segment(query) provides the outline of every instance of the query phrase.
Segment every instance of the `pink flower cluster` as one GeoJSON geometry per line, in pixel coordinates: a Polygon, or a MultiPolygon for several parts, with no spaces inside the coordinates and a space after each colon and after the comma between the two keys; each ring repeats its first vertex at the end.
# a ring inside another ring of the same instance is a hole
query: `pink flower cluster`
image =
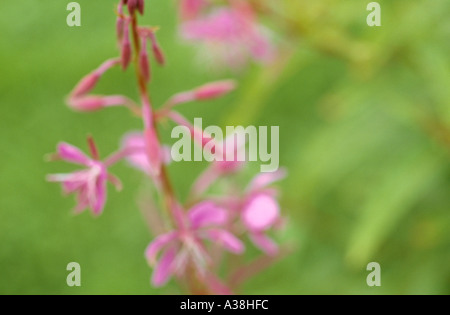
{"type": "MultiPolygon", "coordinates": [[[[160,142],[157,127],[159,122],[169,120],[188,129],[199,146],[211,145],[225,155],[230,146],[226,145],[229,139],[217,143],[202,130],[198,130],[175,109],[182,104],[195,101],[205,101],[224,96],[235,89],[235,82],[229,80],[209,83],[191,90],[175,94],[157,110],[153,109],[148,90],[148,84],[151,80],[149,51],[157,63],[164,66],[165,58],[156,37],[157,28],[138,26],[138,15],[144,12],[144,0],[121,0],[117,9],[117,35],[120,56],[106,61],[80,81],[67,98],[68,105],[74,110],[88,112],[115,106],[125,106],[143,122],[141,131],[126,133],[117,151],[102,159],[92,137],[87,137],[91,158],[79,149],[67,143],[60,143],[57,147],[57,152],[51,156],[51,160],[62,160],[83,167],[69,174],[54,174],[48,176],[48,181],[61,183],[64,193],[76,195],[76,213],[89,209],[95,215],[100,215],[105,207],[108,181],[120,190],[122,183],[109,171],[115,164],[123,160],[144,173],[152,180],[164,203],[159,207],[165,210],[170,221],[171,229],[156,237],[147,248],[145,255],[150,265],[154,267],[152,282],[154,286],[162,286],[173,276],[188,285],[194,294],[195,288],[202,287],[209,293],[231,293],[230,289],[212,270],[222,262],[222,249],[234,255],[244,254],[247,238],[265,255],[276,256],[279,252],[278,246],[269,236],[271,229],[280,227],[282,223],[276,190],[270,187],[272,183],[285,177],[285,170],[257,175],[242,193],[225,189],[220,196],[208,194],[209,188],[224,178],[242,171],[245,163],[237,160],[214,162],[203,172],[193,184],[188,202],[182,203],[175,194],[166,170],[171,158],[168,149],[160,142]],[[111,67],[120,66],[124,71],[134,62],[140,99],[136,101],[122,95],[97,95],[91,94],[100,79],[111,67]]],[[[205,0],[181,1],[183,19],[196,19],[205,5],[205,0]]],[[[230,28],[242,28],[241,20],[243,12],[233,11],[222,13],[230,28]],[[224,15],[239,14],[238,21],[224,15]]],[[[240,135],[232,135],[240,139],[232,149],[237,153],[246,143],[240,135]]],[[[211,30],[212,34],[221,31],[211,30]]]]}
{"type": "Polygon", "coordinates": [[[237,0],[226,1],[227,5],[217,6],[214,1],[206,0],[181,0],[180,11],[181,24],[180,28],[181,36],[186,40],[195,44],[200,45],[200,49],[202,60],[210,58],[218,66],[230,67],[234,69],[241,69],[252,60],[265,63],[274,59],[276,55],[276,50],[271,39],[270,32],[263,26],[259,23],[255,11],[247,1],[237,0]]]}

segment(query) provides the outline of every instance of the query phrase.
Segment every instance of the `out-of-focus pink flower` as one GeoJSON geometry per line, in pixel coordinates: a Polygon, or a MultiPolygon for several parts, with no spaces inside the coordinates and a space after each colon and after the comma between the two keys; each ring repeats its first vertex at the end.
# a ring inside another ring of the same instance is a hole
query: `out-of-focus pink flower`
{"type": "MultiPolygon", "coordinates": [[[[126,158],[130,165],[150,175],[150,171],[151,167],[149,161],[147,153],[145,137],[142,132],[130,132],[124,136],[121,147],[121,151],[126,158]]],[[[161,159],[165,165],[169,164],[171,160],[170,151],[168,147],[162,147],[161,154],[162,154],[161,159]]]]}
{"type": "Polygon", "coordinates": [[[154,286],[160,286],[165,284],[170,278],[174,274],[182,275],[186,270],[187,264],[192,264],[201,275],[206,272],[210,258],[207,254],[203,241],[205,239],[222,246],[227,250],[238,255],[244,251],[244,244],[232,234],[223,228],[228,219],[226,210],[219,207],[214,203],[210,201],[204,201],[191,208],[185,215],[180,213],[180,219],[178,223],[178,229],[159,236],[149,245],[146,251],[146,257],[150,265],[155,267],[152,278],[152,282],[154,286]],[[160,258],[158,260],[158,254],[161,252],[160,258]]]}
{"type": "Polygon", "coordinates": [[[70,163],[79,164],[87,168],[67,174],[53,174],[47,176],[47,180],[51,182],[61,182],[64,193],[69,194],[73,193],[77,195],[77,204],[75,209],[77,213],[81,212],[87,208],[91,210],[94,215],[100,215],[103,211],[106,200],[106,185],[108,180],[117,186],[117,188],[121,188],[120,183],[113,175],[107,173],[107,169],[103,162],[98,160],[96,148],[92,141],[90,143],[93,159],[88,157],[76,147],[66,143],[62,143],[58,145],[55,157],[70,163]]]}
{"type": "MultiPolygon", "coordinates": [[[[196,195],[200,195],[206,191],[210,186],[222,176],[235,173],[242,169],[246,162],[245,150],[246,138],[244,133],[235,132],[234,134],[227,136],[227,138],[222,141],[215,143],[212,152],[215,156],[221,157],[221,160],[214,160],[210,166],[202,173],[194,183],[192,192],[196,195]]],[[[208,142],[213,140],[206,139],[204,142],[208,143],[208,142]]]]}
{"type": "Polygon", "coordinates": [[[211,82],[191,90],[178,93],[171,97],[166,103],[161,111],[166,113],[174,107],[178,105],[194,101],[201,101],[212,100],[223,96],[233,91],[236,87],[236,82],[233,80],[224,80],[220,81],[211,82]]]}
{"type": "Polygon", "coordinates": [[[251,59],[261,62],[266,62],[272,60],[275,54],[275,49],[267,35],[268,32],[257,22],[254,15],[249,7],[245,6],[234,6],[236,7],[218,9],[206,16],[183,22],[181,26],[181,31],[182,35],[186,40],[203,44],[206,51],[202,56],[207,57],[217,58],[216,62],[221,63],[236,69],[243,68],[251,59]]]}
{"type": "Polygon", "coordinates": [[[280,180],[286,176],[286,172],[282,169],[272,173],[262,173],[256,176],[251,183],[245,198],[241,212],[241,219],[244,225],[248,230],[250,238],[255,245],[267,254],[272,256],[278,254],[278,245],[264,233],[280,221],[280,212],[279,205],[276,199],[276,190],[266,187],[274,182],[280,180]]]}
{"type": "Polygon", "coordinates": [[[180,13],[180,16],[182,20],[189,20],[194,18],[198,16],[198,15],[202,10],[208,3],[208,1],[206,0],[181,0],[180,3],[179,9],[180,13]]]}

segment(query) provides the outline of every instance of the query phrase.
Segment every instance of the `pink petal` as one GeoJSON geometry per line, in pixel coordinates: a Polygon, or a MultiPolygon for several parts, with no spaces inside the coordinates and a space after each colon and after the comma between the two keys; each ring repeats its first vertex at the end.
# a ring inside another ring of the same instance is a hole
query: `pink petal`
{"type": "Polygon", "coordinates": [[[274,182],[281,180],[286,177],[287,173],[285,169],[280,169],[274,172],[265,173],[261,173],[255,177],[252,181],[249,186],[249,190],[251,191],[255,191],[260,190],[266,187],[274,182]]]}
{"type": "Polygon", "coordinates": [[[83,152],[74,146],[71,145],[66,143],[60,143],[57,148],[57,153],[59,157],[68,162],[85,165],[89,165],[91,161],[91,159],[86,156],[83,152]]]}
{"type": "Polygon", "coordinates": [[[261,193],[251,197],[244,209],[242,215],[242,219],[246,227],[251,231],[261,231],[265,230],[269,228],[276,222],[279,217],[280,213],[279,205],[273,197],[269,195],[261,193]]]}
{"type": "Polygon", "coordinates": [[[206,0],[181,0],[180,7],[180,14],[182,19],[191,19],[196,17],[200,12],[206,4],[206,0]]]}
{"type": "Polygon", "coordinates": [[[151,243],[147,248],[145,252],[145,255],[149,263],[149,264],[153,265],[155,263],[158,253],[167,245],[178,237],[178,232],[175,231],[160,235],[154,239],[151,243]]]}
{"type": "Polygon", "coordinates": [[[275,256],[278,252],[279,251],[278,246],[274,241],[265,235],[261,233],[252,233],[254,234],[250,234],[250,238],[255,245],[267,254],[271,256],[275,256]]]}
{"type": "Polygon", "coordinates": [[[146,152],[146,148],[145,139],[143,133],[135,132],[131,133],[128,133],[124,138],[122,142],[122,149],[125,150],[131,151],[134,153],[127,155],[127,161],[134,167],[148,174],[149,174],[150,170],[150,165],[148,157],[146,152]]]}
{"type": "Polygon", "coordinates": [[[232,80],[227,80],[225,81],[221,81],[209,83],[198,88],[194,90],[195,98],[198,100],[206,100],[218,98],[226,94],[235,89],[236,83],[232,80]]]}
{"type": "Polygon", "coordinates": [[[245,248],[244,244],[239,240],[239,239],[229,232],[225,230],[221,229],[211,229],[213,230],[208,230],[206,233],[206,237],[204,238],[207,238],[212,241],[218,243],[226,249],[231,252],[237,254],[242,254],[245,248]]]}
{"type": "Polygon", "coordinates": [[[154,128],[150,127],[145,130],[144,137],[145,135],[146,152],[149,160],[151,173],[155,176],[157,176],[160,174],[162,162],[162,156],[160,144],[154,128]]]}
{"type": "Polygon", "coordinates": [[[91,206],[92,210],[95,215],[100,215],[103,211],[106,201],[106,195],[107,191],[106,186],[106,179],[102,177],[103,178],[99,178],[96,183],[95,188],[95,201],[91,206]]]}
{"type": "Polygon", "coordinates": [[[153,273],[152,280],[152,284],[157,287],[164,285],[170,278],[174,272],[173,264],[175,259],[176,253],[175,249],[171,248],[164,252],[153,273]]]}
{"type": "Polygon", "coordinates": [[[188,211],[188,215],[190,223],[192,228],[196,229],[201,228],[206,226],[217,225],[222,225],[226,223],[227,219],[227,211],[219,207],[214,203],[210,201],[206,201],[196,205],[188,211]]]}

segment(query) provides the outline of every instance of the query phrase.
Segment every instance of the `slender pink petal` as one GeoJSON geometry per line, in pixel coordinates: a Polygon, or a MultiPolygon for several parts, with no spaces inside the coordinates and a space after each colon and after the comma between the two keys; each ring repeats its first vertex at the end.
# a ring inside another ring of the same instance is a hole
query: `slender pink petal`
{"type": "Polygon", "coordinates": [[[220,174],[218,173],[214,167],[209,167],[198,177],[193,186],[192,191],[195,195],[200,195],[204,193],[218,178],[220,174]]]}
{"type": "Polygon", "coordinates": [[[91,159],[86,156],[83,152],[74,146],[71,145],[66,143],[60,143],[57,148],[57,153],[60,158],[68,162],[85,165],[89,165],[91,161],[91,159]]]}
{"type": "Polygon", "coordinates": [[[166,246],[173,241],[178,237],[178,232],[175,231],[160,235],[154,239],[151,243],[147,248],[145,254],[147,260],[151,265],[155,264],[158,253],[166,246]]]}
{"type": "Polygon", "coordinates": [[[279,250],[278,245],[271,239],[265,235],[261,233],[252,233],[254,234],[250,234],[250,238],[255,245],[267,254],[271,256],[274,256],[278,254],[279,250]]]}
{"type": "Polygon", "coordinates": [[[154,128],[151,127],[146,129],[144,134],[145,138],[146,148],[149,161],[150,165],[150,171],[154,176],[158,176],[160,173],[162,162],[162,157],[160,144],[154,128]]]}
{"type": "Polygon", "coordinates": [[[210,240],[219,244],[229,251],[236,254],[242,254],[245,249],[244,245],[239,239],[229,232],[225,230],[221,229],[212,229],[205,232],[206,234],[205,238],[211,239],[210,240]]]}
{"type": "Polygon", "coordinates": [[[69,99],[68,103],[71,108],[77,111],[87,112],[99,110],[106,107],[119,106],[125,105],[125,106],[130,104],[130,100],[124,96],[119,95],[105,96],[99,96],[93,95],[91,96],[84,96],[76,98],[69,99]]]}
{"type": "Polygon", "coordinates": [[[145,138],[143,133],[135,132],[126,134],[122,142],[122,150],[134,153],[127,155],[127,161],[134,167],[148,174],[150,171],[150,166],[149,159],[146,152],[146,147],[145,138]]]}
{"type": "Polygon", "coordinates": [[[174,272],[174,262],[176,255],[176,251],[172,248],[164,252],[153,273],[152,279],[152,283],[155,287],[159,287],[165,284],[170,278],[174,272]]]}
{"type": "Polygon", "coordinates": [[[242,214],[242,218],[243,222],[247,228],[251,231],[261,231],[266,230],[272,226],[278,219],[280,214],[279,206],[275,199],[272,196],[262,193],[251,197],[244,209],[242,214]]]}
{"type": "Polygon", "coordinates": [[[228,93],[236,88],[236,83],[232,80],[213,82],[200,87],[194,90],[196,100],[206,100],[218,98],[228,93]]]}
{"type": "Polygon", "coordinates": [[[214,203],[210,201],[205,201],[196,205],[189,210],[188,214],[189,220],[193,229],[196,229],[208,226],[217,225],[222,225],[226,223],[227,219],[227,213],[225,209],[219,207],[214,203]]]}
{"type": "Polygon", "coordinates": [[[285,169],[280,169],[274,172],[265,173],[261,173],[255,177],[252,181],[249,186],[249,191],[255,191],[263,189],[274,182],[281,180],[286,177],[287,173],[285,169]]]}
{"type": "Polygon", "coordinates": [[[95,202],[91,207],[95,215],[99,215],[103,212],[106,201],[106,190],[107,192],[106,185],[106,181],[104,177],[104,175],[102,175],[97,181],[95,185],[95,193],[96,199],[95,197],[95,202]]]}

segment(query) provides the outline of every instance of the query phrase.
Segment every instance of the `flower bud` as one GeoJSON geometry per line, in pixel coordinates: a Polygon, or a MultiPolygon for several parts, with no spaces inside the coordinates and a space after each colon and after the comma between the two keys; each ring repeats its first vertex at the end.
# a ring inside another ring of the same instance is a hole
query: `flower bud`
{"type": "Polygon", "coordinates": [[[154,32],[149,32],[148,35],[152,43],[152,48],[153,54],[156,60],[160,65],[164,65],[165,63],[165,57],[163,52],[162,51],[161,47],[160,47],[155,35],[154,32]]]}
{"type": "Polygon", "coordinates": [[[118,59],[110,59],[103,63],[100,67],[89,74],[82,79],[80,81],[75,87],[71,93],[71,97],[78,97],[88,93],[94,88],[103,74],[112,67],[118,64],[118,59]]]}
{"type": "Polygon", "coordinates": [[[196,89],[195,88],[194,94],[195,92],[195,98],[198,100],[205,100],[214,99],[222,96],[226,94],[235,89],[236,85],[234,81],[230,80],[226,80],[228,81],[220,81],[207,84],[196,89]]]}
{"type": "Polygon", "coordinates": [[[142,38],[142,42],[139,59],[139,64],[140,70],[146,82],[149,82],[150,78],[150,67],[147,50],[147,40],[146,38],[142,38]]]}
{"type": "Polygon", "coordinates": [[[125,105],[129,102],[127,98],[123,96],[117,95],[112,96],[87,96],[76,98],[72,98],[68,100],[68,105],[73,109],[77,111],[87,112],[99,110],[105,107],[125,105]]]}
{"type": "Polygon", "coordinates": [[[131,45],[129,34],[129,21],[126,21],[126,22],[124,26],[123,37],[121,45],[121,59],[123,71],[127,69],[131,61],[132,56],[131,45]]]}

